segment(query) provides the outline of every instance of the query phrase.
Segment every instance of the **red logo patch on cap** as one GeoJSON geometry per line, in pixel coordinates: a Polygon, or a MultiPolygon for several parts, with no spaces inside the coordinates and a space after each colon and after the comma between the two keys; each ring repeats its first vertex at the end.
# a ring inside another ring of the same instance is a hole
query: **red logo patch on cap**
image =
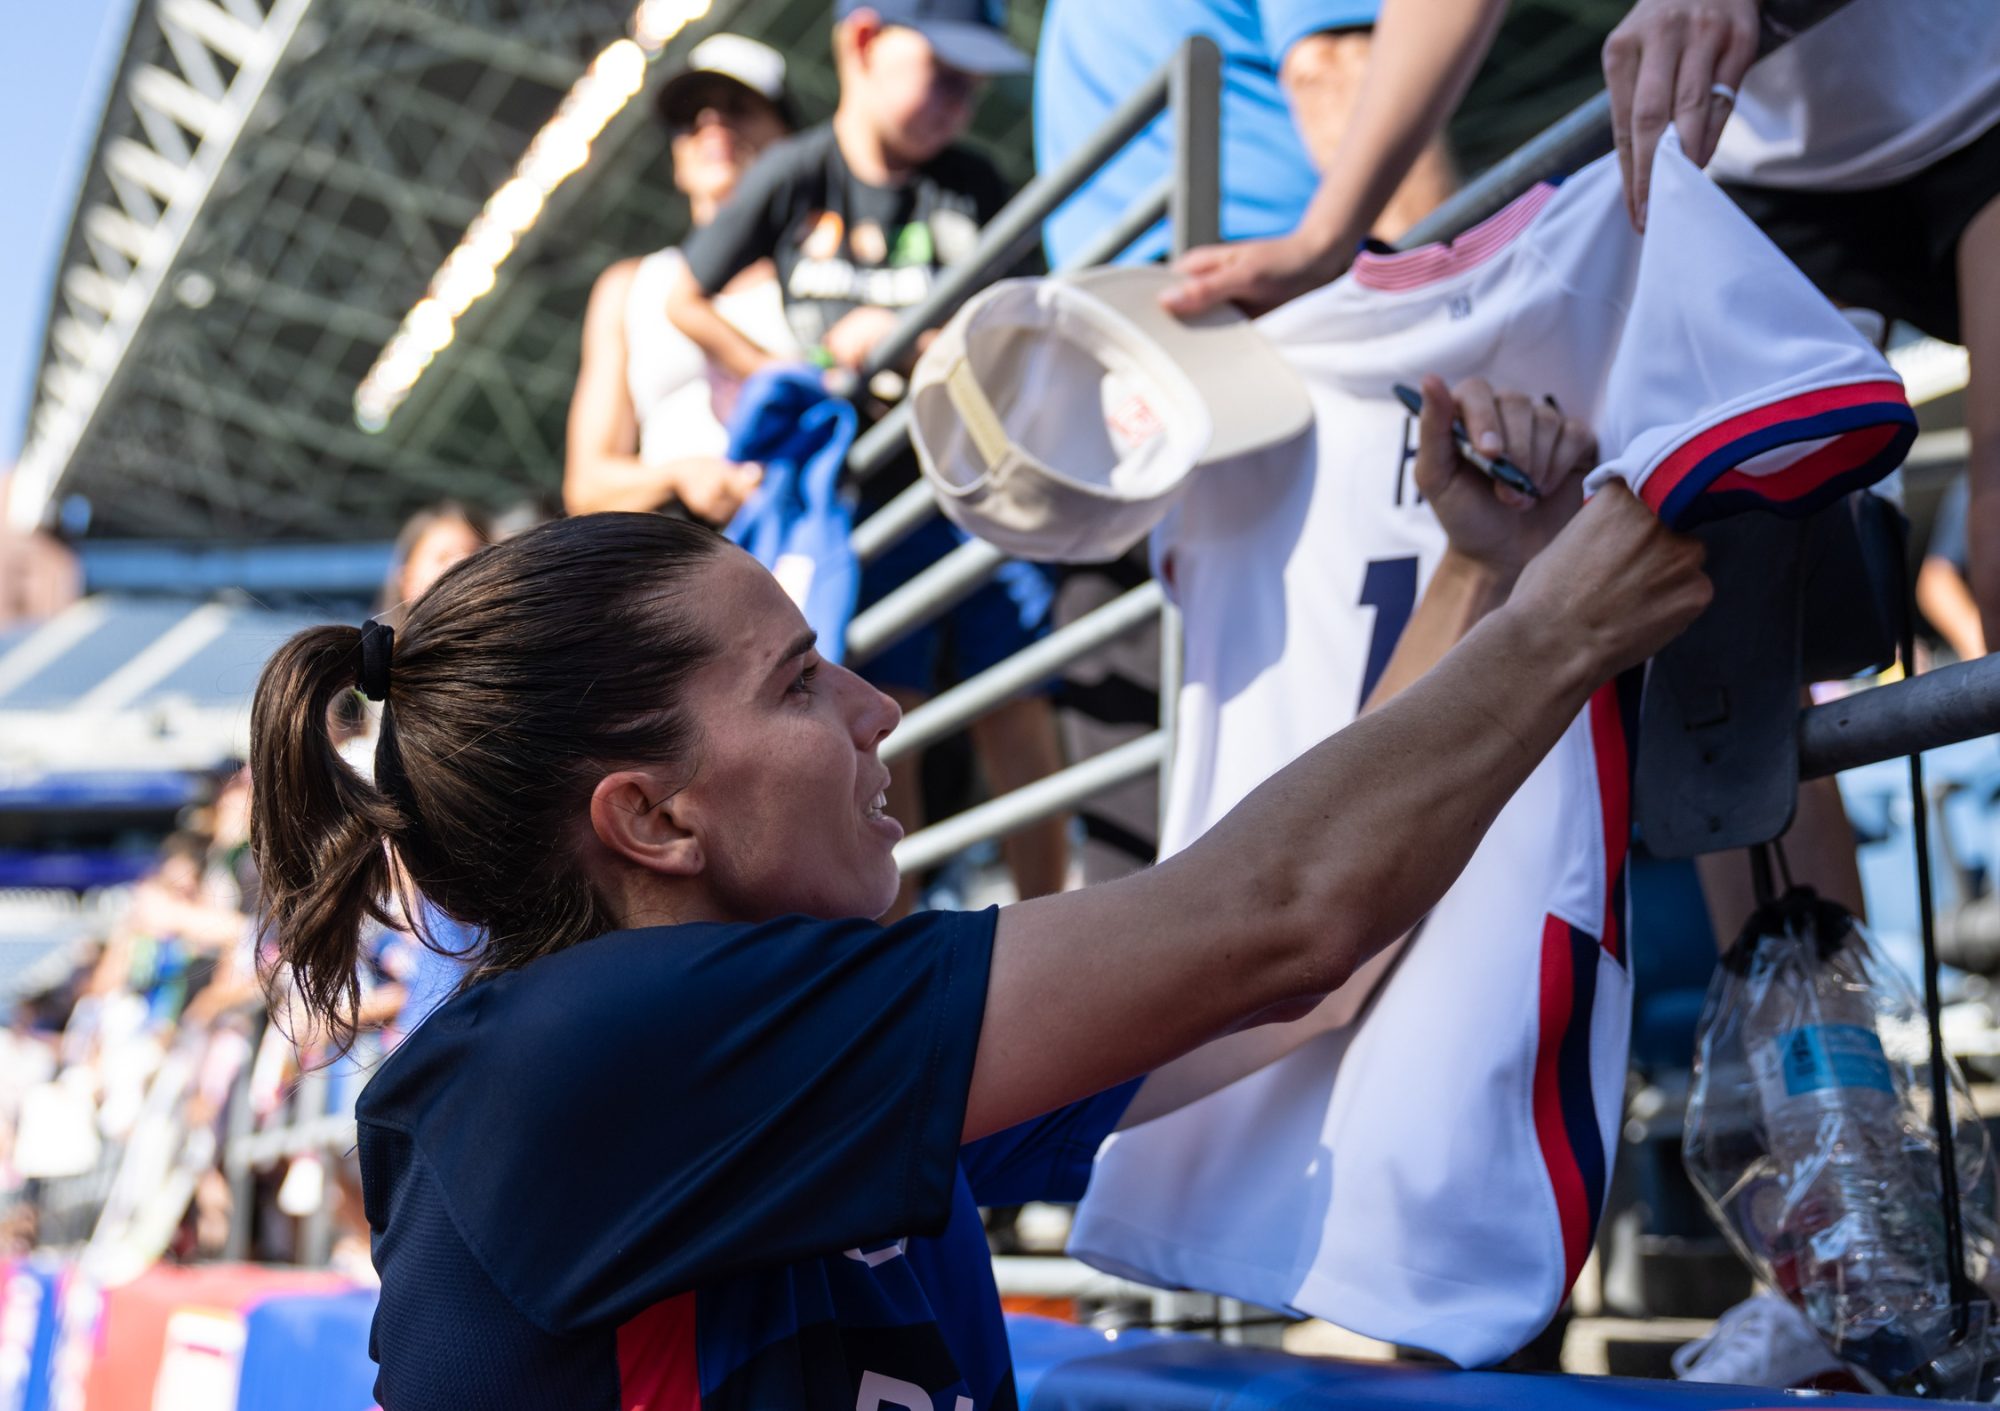
{"type": "Polygon", "coordinates": [[[1133,450],[1163,431],[1163,422],[1147,400],[1142,396],[1134,394],[1107,415],[1106,425],[1113,438],[1126,450],[1133,450]]]}

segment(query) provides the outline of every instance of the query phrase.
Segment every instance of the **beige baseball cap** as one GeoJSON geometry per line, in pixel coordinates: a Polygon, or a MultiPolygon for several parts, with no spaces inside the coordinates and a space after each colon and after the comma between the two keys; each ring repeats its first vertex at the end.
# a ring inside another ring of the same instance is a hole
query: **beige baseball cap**
{"type": "Polygon", "coordinates": [[[916,365],[912,380],[912,437],[922,471],[935,488],[944,514],[967,531],[1021,558],[1086,563],[1116,558],[1143,538],[1171,509],[1197,467],[1285,441],[1302,433],[1313,419],[1310,400],[1298,375],[1240,312],[1226,307],[1184,321],[1159,307],[1159,294],[1179,278],[1163,266],[1141,266],[999,282],[974,297],[951,319],[916,365]]]}

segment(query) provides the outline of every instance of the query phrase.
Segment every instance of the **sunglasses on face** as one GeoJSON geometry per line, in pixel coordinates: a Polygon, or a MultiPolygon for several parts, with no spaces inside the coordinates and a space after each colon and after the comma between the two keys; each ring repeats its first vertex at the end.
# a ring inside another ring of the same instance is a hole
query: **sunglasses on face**
{"type": "Polygon", "coordinates": [[[759,95],[733,81],[718,80],[692,87],[684,99],[674,104],[667,116],[670,135],[676,139],[693,134],[702,125],[704,116],[712,114],[715,119],[733,126],[747,123],[769,110],[771,105],[759,95]]]}

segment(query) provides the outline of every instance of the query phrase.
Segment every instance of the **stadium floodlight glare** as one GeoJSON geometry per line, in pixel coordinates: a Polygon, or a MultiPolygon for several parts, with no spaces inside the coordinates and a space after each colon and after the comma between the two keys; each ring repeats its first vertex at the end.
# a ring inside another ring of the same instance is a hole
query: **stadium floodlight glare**
{"type": "Polygon", "coordinates": [[[493,193],[431,280],[425,296],[412,307],[356,389],[353,399],[355,422],[366,432],[380,432],[438,354],[453,341],[458,320],[497,284],[497,270],[539,218],[556,188],[590,162],[594,140],[643,88],[648,64],[678,33],[708,12],[712,0],[644,0],[631,17],[629,37],[617,39],[600,52],[571,88],[553,116],[534,137],[506,183],[493,193]]]}

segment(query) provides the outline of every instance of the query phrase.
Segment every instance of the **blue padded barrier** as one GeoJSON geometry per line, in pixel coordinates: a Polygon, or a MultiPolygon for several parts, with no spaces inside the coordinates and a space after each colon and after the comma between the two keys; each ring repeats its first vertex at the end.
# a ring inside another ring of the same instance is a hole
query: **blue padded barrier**
{"type": "Polygon", "coordinates": [[[1220,1345],[1203,1339],[1123,1333],[1114,1342],[1089,1329],[1018,1315],[1008,1318],[1020,1399],[1024,1411],[1333,1411],[1402,1411],[1418,1407],[1447,1411],[1765,1411],[1859,1411],[1864,1408],[1917,1408],[1956,1404],[1894,1398],[1819,1394],[1620,1378],[1518,1374],[1303,1358],[1263,1349],[1220,1345]]]}
{"type": "Polygon", "coordinates": [[[248,1312],[236,1411],[366,1411],[375,1405],[373,1390],[376,1369],[368,1354],[369,1330],[377,1298],[371,1289],[328,1294],[280,1295],[263,1299],[248,1312]]]}

